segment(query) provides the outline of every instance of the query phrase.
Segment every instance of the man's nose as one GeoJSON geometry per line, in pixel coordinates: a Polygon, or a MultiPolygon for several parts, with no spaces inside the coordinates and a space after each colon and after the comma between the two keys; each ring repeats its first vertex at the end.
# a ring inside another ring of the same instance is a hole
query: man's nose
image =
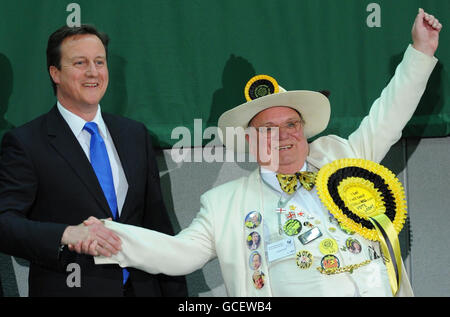
{"type": "Polygon", "coordinates": [[[289,137],[289,132],[287,128],[283,127],[279,127],[278,131],[279,137],[280,141],[281,140],[285,139],[289,137]]]}
{"type": "Polygon", "coordinates": [[[96,77],[98,75],[98,71],[96,65],[94,61],[90,61],[92,62],[89,62],[87,67],[86,74],[89,76],[96,77]]]}

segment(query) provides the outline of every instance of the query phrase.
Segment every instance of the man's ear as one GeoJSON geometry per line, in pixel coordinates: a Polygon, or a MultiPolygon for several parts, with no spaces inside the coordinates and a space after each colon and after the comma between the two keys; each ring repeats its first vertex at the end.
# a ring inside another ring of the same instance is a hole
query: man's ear
{"type": "Polygon", "coordinates": [[[60,82],[60,70],[56,67],[52,65],[52,66],[49,67],[49,73],[52,79],[55,84],[59,84],[60,82]]]}

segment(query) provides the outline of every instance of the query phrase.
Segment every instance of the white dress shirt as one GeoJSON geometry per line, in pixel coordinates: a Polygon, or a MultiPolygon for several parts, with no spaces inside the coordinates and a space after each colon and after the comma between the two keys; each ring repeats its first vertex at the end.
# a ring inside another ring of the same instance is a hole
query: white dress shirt
{"type": "MultiPolygon", "coordinates": [[[[95,122],[98,126],[99,132],[105,143],[111,167],[114,185],[116,194],[118,210],[118,215],[120,216],[127,192],[128,188],[128,184],[117,152],[114,143],[101,114],[101,109],[99,104],[96,115],[91,122],[95,122]]],[[[61,105],[58,100],[57,107],[62,116],[65,120],[74,134],[90,162],[90,146],[91,134],[87,131],[83,129],[87,121],[69,111],[61,105]]]]}

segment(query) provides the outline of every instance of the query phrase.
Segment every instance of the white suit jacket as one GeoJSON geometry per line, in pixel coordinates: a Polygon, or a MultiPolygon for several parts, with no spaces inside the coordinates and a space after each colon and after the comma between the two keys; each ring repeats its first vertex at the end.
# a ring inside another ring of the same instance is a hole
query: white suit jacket
{"type": "MultiPolygon", "coordinates": [[[[106,226],[116,232],[122,240],[122,251],[109,258],[95,257],[96,264],[116,263],[123,267],[133,267],[154,274],[185,275],[203,267],[207,262],[216,257],[219,261],[222,274],[228,295],[233,296],[272,296],[270,284],[270,276],[264,261],[261,270],[266,274],[265,285],[262,289],[256,289],[253,285],[248,264],[248,250],[245,241],[247,234],[244,225],[244,218],[250,210],[275,210],[279,197],[261,181],[259,171],[257,170],[248,176],[224,184],[210,190],[201,196],[201,209],[191,224],[175,236],[170,236],[138,227],[106,221],[106,226]],[[262,198],[264,196],[264,206],[261,206],[262,198]]],[[[346,139],[333,135],[321,137],[310,144],[310,152],[307,158],[308,164],[318,169],[328,163],[340,158],[361,158],[378,162],[382,160],[392,145],[400,139],[402,130],[412,116],[420,100],[437,59],[426,55],[409,46],[391,81],[371,107],[369,114],[363,120],[357,130],[346,139]]],[[[399,294],[412,295],[411,287],[404,272],[399,294]]]]}

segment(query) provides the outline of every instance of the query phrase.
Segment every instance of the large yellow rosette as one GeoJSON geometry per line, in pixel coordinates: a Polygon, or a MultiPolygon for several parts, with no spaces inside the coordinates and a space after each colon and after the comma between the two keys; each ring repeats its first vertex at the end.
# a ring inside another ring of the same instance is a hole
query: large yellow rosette
{"type": "Polygon", "coordinates": [[[331,214],[335,217],[342,227],[355,232],[367,239],[380,242],[386,265],[393,294],[397,293],[401,278],[401,255],[398,236],[404,225],[406,218],[406,201],[403,187],[398,179],[389,169],[372,161],[361,159],[339,159],[321,168],[317,175],[316,184],[319,197],[331,214]]]}

